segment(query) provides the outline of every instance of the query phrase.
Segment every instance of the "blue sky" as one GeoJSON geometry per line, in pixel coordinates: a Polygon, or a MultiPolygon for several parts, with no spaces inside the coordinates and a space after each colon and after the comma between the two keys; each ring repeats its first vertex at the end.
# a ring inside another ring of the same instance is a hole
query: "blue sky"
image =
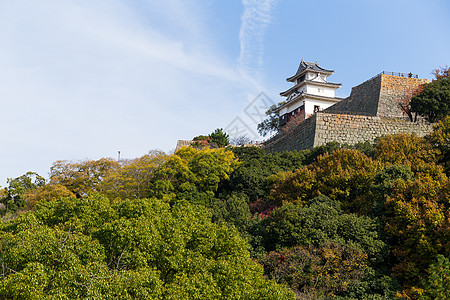
{"type": "Polygon", "coordinates": [[[216,128],[228,128],[238,119],[239,126],[255,132],[255,119],[248,114],[249,110],[258,109],[269,103],[282,101],[277,93],[291,87],[284,79],[294,74],[301,59],[318,62],[324,67],[336,70],[329,80],[344,84],[337,94],[342,97],[348,96],[352,87],[383,71],[410,72],[429,79],[433,68],[450,64],[450,2],[446,0],[380,0],[374,1],[340,0],[305,1],[283,0],[247,0],[239,1],[209,0],[96,0],[84,1],[66,0],[14,1],[0,0],[0,91],[1,113],[0,185],[5,186],[7,178],[17,177],[28,171],[35,171],[46,177],[52,163],[57,160],[77,160],[116,157],[119,150],[124,158],[140,157],[152,149],[173,150],[178,139],[190,139],[197,135],[210,133],[216,128]]]}

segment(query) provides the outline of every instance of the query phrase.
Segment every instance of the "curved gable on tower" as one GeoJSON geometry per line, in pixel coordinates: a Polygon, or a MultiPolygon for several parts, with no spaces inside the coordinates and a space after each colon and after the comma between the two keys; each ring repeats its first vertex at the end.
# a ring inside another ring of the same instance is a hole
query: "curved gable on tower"
{"type": "Polygon", "coordinates": [[[309,62],[307,62],[302,59],[302,60],[295,75],[292,76],[287,78],[286,81],[291,82],[293,82],[307,71],[316,72],[324,74],[331,75],[334,73],[334,70],[331,70],[320,67],[316,60],[316,62],[315,63],[309,62]]]}

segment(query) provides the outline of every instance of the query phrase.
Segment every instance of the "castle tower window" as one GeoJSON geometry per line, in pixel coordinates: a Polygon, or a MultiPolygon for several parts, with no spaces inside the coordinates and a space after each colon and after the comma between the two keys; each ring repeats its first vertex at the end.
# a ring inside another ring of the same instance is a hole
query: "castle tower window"
{"type": "Polygon", "coordinates": [[[320,106],[318,105],[314,105],[314,113],[320,111],[320,106]]]}

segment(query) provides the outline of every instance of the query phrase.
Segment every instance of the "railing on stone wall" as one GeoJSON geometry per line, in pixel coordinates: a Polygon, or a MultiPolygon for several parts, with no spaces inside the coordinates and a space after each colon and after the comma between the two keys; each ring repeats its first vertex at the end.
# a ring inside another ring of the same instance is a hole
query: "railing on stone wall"
{"type": "Polygon", "coordinates": [[[414,78],[418,79],[419,78],[417,74],[410,73],[406,73],[392,72],[382,71],[382,72],[372,77],[370,80],[375,78],[383,74],[388,75],[397,76],[399,77],[414,78]]]}

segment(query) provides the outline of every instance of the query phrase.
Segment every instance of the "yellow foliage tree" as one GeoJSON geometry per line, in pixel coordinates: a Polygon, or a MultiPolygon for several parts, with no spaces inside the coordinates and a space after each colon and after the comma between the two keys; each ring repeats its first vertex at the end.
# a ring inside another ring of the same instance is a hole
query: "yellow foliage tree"
{"type": "Polygon", "coordinates": [[[385,226],[385,231],[388,235],[393,254],[396,259],[393,269],[395,276],[401,281],[407,294],[416,286],[420,286],[420,280],[426,276],[426,270],[438,254],[449,254],[450,244],[450,182],[444,174],[437,179],[427,176],[421,176],[413,181],[397,181],[394,185],[393,192],[387,197],[385,205],[386,209],[385,226]]]}
{"type": "Polygon", "coordinates": [[[80,162],[64,161],[56,161],[50,169],[50,184],[57,184],[65,186],[67,189],[78,197],[86,196],[89,193],[98,191],[99,184],[110,170],[119,168],[119,163],[111,158],[102,158],[98,160],[88,160],[80,162]]]}
{"type": "Polygon", "coordinates": [[[150,193],[151,181],[153,178],[157,169],[165,163],[168,157],[164,152],[158,151],[151,151],[150,153],[139,158],[127,161],[121,164],[120,168],[114,168],[110,170],[100,184],[99,190],[104,194],[111,198],[115,198],[117,197],[122,199],[131,198],[129,199],[146,198],[150,193]]]}
{"type": "Polygon", "coordinates": [[[27,206],[31,209],[33,209],[42,201],[52,201],[58,199],[62,197],[75,197],[75,195],[68,189],[64,186],[60,184],[48,184],[43,186],[24,194],[24,198],[27,202],[27,206]]]}
{"type": "Polygon", "coordinates": [[[344,209],[358,212],[364,208],[359,206],[368,206],[364,204],[356,204],[354,200],[359,197],[363,196],[369,189],[375,175],[381,168],[380,163],[373,160],[357,150],[339,149],[318,157],[316,162],[293,172],[282,173],[271,176],[269,180],[273,185],[270,197],[276,202],[293,202],[299,204],[320,194],[326,195],[332,199],[340,201],[344,209]]]}

